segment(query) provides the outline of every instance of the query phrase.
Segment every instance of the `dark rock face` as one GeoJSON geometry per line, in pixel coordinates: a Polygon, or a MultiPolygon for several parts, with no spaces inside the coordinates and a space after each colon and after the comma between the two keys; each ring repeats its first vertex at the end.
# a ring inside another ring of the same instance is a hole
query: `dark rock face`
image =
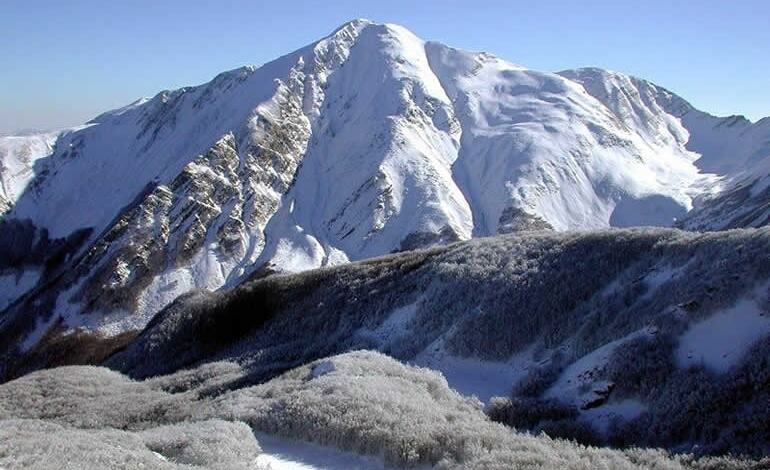
{"type": "Polygon", "coordinates": [[[0,221],[0,272],[29,267],[42,267],[47,271],[54,270],[78,250],[91,233],[91,229],[81,229],[64,238],[50,239],[47,229],[36,227],[30,220],[4,219],[0,221]]]}

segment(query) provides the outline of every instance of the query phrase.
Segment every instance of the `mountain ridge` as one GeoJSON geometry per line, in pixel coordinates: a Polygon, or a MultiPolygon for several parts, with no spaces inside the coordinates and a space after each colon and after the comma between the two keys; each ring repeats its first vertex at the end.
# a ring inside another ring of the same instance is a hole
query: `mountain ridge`
{"type": "MultiPolygon", "coordinates": [[[[161,93],[98,116],[84,126],[58,134],[54,152],[36,151],[29,155],[23,191],[3,220],[6,240],[0,240],[2,297],[10,307],[3,314],[3,329],[33,311],[37,327],[24,327],[24,345],[38,340],[53,329],[94,331],[111,336],[142,328],[157,311],[190,289],[228,289],[257,272],[300,271],[424,246],[525,229],[581,230],[611,226],[688,224],[701,230],[719,222],[711,214],[720,195],[746,175],[728,173],[740,165],[763,169],[770,119],[752,124],[736,118],[718,118],[702,113],[672,93],[644,80],[594,68],[548,73],[530,70],[485,53],[473,53],[422,40],[401,26],[358,20],[346,23],[325,38],[259,67],[246,66],[222,73],[206,84],[161,93]],[[22,232],[64,248],[45,258],[19,255],[22,232]],[[703,172],[697,162],[703,166],[728,172],[724,175],[703,172]],[[724,149],[738,149],[728,159],[724,149]]],[[[2,160],[22,161],[15,146],[2,160]]],[[[761,190],[756,203],[763,208],[761,190]]]]}

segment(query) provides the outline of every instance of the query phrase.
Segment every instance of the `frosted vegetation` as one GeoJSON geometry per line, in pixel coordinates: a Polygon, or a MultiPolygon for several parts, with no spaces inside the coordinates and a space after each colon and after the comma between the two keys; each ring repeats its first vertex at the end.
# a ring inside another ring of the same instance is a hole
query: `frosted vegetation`
{"type": "Polygon", "coordinates": [[[254,468],[261,451],[252,431],[265,432],[374,456],[390,465],[453,468],[681,469],[685,468],[716,469],[745,468],[763,463],[721,458],[700,459],[653,450],[613,450],[587,447],[570,442],[516,432],[487,418],[477,400],[462,396],[450,389],[441,375],[428,370],[406,366],[379,353],[363,351],[335,356],[294,369],[263,384],[227,391],[221,387],[223,379],[242,377],[247,371],[233,363],[219,362],[138,383],[108,369],[86,366],[72,366],[37,372],[0,386],[0,466],[7,468],[72,468],[95,467],[126,468],[254,468]]]}
{"type": "Polygon", "coordinates": [[[243,375],[222,381],[222,389],[232,390],[264,382],[287,370],[327,356],[355,349],[376,349],[402,361],[424,363],[418,359],[438,352],[453,360],[471,360],[483,364],[512,363],[508,385],[487,408],[493,419],[514,427],[574,439],[587,444],[663,446],[676,451],[701,454],[768,455],[770,438],[768,403],[770,350],[767,335],[753,334],[740,339],[726,368],[699,361],[691,364],[678,362],[676,352],[681,340],[689,349],[709,346],[692,344],[690,328],[750,304],[751,325],[760,324],[769,313],[770,229],[697,234],[661,229],[636,229],[574,234],[530,233],[475,240],[440,248],[398,254],[359,263],[287,276],[276,275],[248,283],[233,291],[219,294],[197,292],[182,298],[160,314],[136,340],[105,363],[140,379],[215,360],[236,361],[244,370],[243,375]]]}

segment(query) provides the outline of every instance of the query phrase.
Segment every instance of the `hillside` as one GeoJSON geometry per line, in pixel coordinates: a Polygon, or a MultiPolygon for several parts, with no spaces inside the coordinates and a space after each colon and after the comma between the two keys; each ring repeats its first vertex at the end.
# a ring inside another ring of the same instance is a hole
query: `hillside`
{"type": "Polygon", "coordinates": [[[229,390],[262,383],[288,370],[331,355],[359,349],[374,349],[404,362],[442,372],[451,387],[465,395],[481,398],[492,418],[520,429],[538,430],[592,444],[639,445],[706,454],[767,455],[770,432],[766,410],[770,345],[770,228],[697,234],[663,229],[616,230],[581,233],[528,232],[481,239],[291,275],[275,275],[248,282],[230,291],[215,293],[199,291],[180,298],[154,318],[143,332],[120,349],[108,339],[79,334],[41,345],[6,362],[11,377],[31,369],[110,356],[103,364],[136,378],[163,375],[217,361],[236,362],[244,373],[221,386],[229,390]]]}

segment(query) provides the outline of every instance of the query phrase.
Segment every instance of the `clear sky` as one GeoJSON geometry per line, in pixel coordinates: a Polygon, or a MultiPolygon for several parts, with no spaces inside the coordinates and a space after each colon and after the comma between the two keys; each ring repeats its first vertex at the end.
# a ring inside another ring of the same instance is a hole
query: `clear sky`
{"type": "Polygon", "coordinates": [[[323,37],[345,21],[360,17],[405,25],[423,39],[435,40],[464,49],[488,51],[516,63],[539,70],[555,71],[582,66],[598,66],[644,77],[679,94],[699,108],[715,114],[743,114],[754,120],[770,114],[770,0],[612,1],[555,1],[421,0],[343,1],[277,0],[263,1],[231,0],[207,1],[185,0],[0,0],[0,132],[31,128],[44,129],[80,124],[100,113],[162,90],[206,82],[219,72],[248,64],[261,64],[323,37]]]}

